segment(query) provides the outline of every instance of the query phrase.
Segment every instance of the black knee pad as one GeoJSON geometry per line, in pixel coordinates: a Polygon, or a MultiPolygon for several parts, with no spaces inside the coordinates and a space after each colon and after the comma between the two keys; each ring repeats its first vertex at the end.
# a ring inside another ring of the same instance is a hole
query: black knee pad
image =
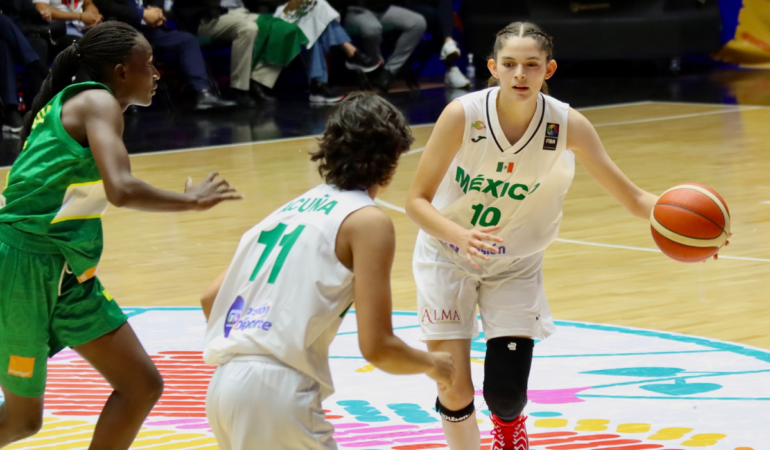
{"type": "Polygon", "coordinates": [[[484,397],[491,412],[504,421],[511,421],[520,415],[527,403],[527,389],[533,354],[534,341],[527,338],[501,337],[488,340],[485,362],[484,397]]]}
{"type": "Polygon", "coordinates": [[[444,420],[451,422],[461,422],[466,420],[472,415],[475,410],[474,401],[472,400],[470,404],[464,408],[460,410],[456,411],[452,411],[448,409],[442,405],[437,396],[436,405],[436,410],[444,420]]]}

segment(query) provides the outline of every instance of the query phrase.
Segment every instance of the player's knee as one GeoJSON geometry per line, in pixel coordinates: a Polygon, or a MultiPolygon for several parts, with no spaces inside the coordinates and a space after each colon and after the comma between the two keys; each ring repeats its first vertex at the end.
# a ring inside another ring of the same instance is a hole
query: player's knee
{"type": "Polygon", "coordinates": [[[527,403],[527,397],[526,392],[516,392],[512,391],[506,392],[497,392],[485,390],[484,397],[490,412],[504,421],[512,421],[522,413],[527,403]]]}
{"type": "Polygon", "coordinates": [[[441,391],[441,404],[450,410],[459,410],[465,408],[468,404],[473,402],[475,395],[475,393],[472,385],[467,386],[458,386],[463,383],[455,383],[453,386],[441,391]]]}
{"type": "Polygon", "coordinates": [[[164,391],[164,381],[160,374],[156,370],[155,373],[151,378],[147,380],[145,388],[146,398],[154,404],[160,399],[164,391]]]}
{"type": "Polygon", "coordinates": [[[534,344],[532,339],[516,337],[500,337],[487,340],[487,352],[485,363],[484,396],[490,412],[505,421],[511,421],[520,415],[527,403],[527,388],[534,344]]]}
{"type": "Polygon", "coordinates": [[[159,400],[163,393],[164,389],[164,381],[157,369],[153,367],[136,377],[134,383],[129,389],[128,395],[146,405],[153,405],[159,400]]]}
{"type": "Polygon", "coordinates": [[[470,403],[462,407],[458,408],[449,407],[441,402],[439,398],[436,399],[436,410],[442,418],[443,420],[456,423],[464,421],[471,417],[475,410],[475,406],[472,398],[470,403]]]}

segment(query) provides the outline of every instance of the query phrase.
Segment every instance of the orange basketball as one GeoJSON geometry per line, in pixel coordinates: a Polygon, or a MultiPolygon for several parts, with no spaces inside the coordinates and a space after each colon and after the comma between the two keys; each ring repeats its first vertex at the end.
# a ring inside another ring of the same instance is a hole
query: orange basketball
{"type": "Polygon", "coordinates": [[[651,229],[654,240],[662,252],[673,259],[683,262],[701,262],[716,254],[726,242],[730,233],[730,219],[729,210],[723,198],[714,190],[704,185],[693,183],[688,183],[675,186],[662,194],[653,209],[651,216],[651,229]]]}

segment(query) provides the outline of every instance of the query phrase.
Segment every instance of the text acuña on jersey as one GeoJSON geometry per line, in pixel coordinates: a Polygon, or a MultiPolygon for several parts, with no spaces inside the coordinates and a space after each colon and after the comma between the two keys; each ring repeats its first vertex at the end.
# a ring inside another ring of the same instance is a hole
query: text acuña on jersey
{"type": "Polygon", "coordinates": [[[322,197],[308,198],[299,198],[289,203],[278,212],[280,213],[297,210],[301,213],[319,211],[327,215],[331,212],[338,202],[334,200],[329,200],[329,195],[327,194],[322,197]]]}
{"type": "Polygon", "coordinates": [[[501,198],[507,195],[510,198],[514,200],[523,200],[529,195],[533,194],[539,187],[540,183],[535,184],[532,188],[524,184],[512,184],[509,182],[505,182],[491,178],[486,178],[482,173],[472,178],[469,174],[466,174],[465,170],[458,165],[455,180],[460,186],[464,193],[475,190],[483,193],[487,193],[496,198],[501,198]]]}

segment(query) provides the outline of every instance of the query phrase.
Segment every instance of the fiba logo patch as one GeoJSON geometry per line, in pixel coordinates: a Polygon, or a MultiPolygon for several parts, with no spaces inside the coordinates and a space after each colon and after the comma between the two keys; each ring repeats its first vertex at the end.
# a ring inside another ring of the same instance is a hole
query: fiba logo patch
{"type": "Polygon", "coordinates": [[[553,123],[547,123],[543,148],[543,150],[556,150],[559,134],[559,124],[553,123]]]}
{"type": "Polygon", "coordinates": [[[224,326],[224,336],[226,339],[229,335],[233,327],[237,324],[240,319],[244,306],[244,299],[240,296],[238,296],[230,308],[228,312],[224,326]]]}

